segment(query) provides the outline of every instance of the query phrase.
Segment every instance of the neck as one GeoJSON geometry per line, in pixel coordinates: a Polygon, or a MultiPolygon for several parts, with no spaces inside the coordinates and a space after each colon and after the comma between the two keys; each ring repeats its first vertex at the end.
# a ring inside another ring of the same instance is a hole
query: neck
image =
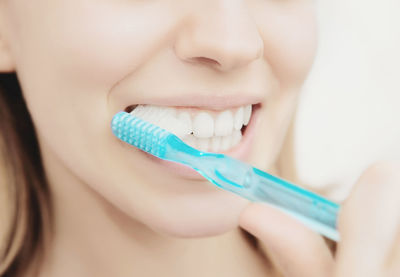
{"type": "Polygon", "coordinates": [[[54,232],[41,269],[41,277],[73,276],[77,277],[90,276],[156,276],[160,275],[169,276],[200,276],[215,275],[248,276],[253,270],[260,271],[261,257],[249,243],[243,232],[238,228],[219,236],[187,239],[173,238],[158,233],[130,217],[112,205],[81,181],[64,167],[50,153],[43,153],[44,164],[52,191],[54,206],[54,232]],[[244,264],[258,264],[257,268],[237,268],[244,264]]]}

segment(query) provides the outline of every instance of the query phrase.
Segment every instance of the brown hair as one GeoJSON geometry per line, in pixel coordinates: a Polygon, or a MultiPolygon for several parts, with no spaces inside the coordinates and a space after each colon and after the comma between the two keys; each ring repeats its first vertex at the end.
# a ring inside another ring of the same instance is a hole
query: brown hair
{"type": "Polygon", "coordinates": [[[51,205],[49,189],[43,167],[38,143],[34,126],[28,111],[16,73],[0,74],[0,214],[0,235],[0,277],[17,277],[22,276],[35,260],[39,259],[45,247],[45,233],[49,231],[51,216],[51,205]]]}

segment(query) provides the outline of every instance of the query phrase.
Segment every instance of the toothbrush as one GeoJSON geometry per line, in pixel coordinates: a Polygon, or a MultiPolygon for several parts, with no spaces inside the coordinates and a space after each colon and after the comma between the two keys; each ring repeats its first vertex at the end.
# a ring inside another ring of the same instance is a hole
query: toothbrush
{"type": "Polygon", "coordinates": [[[126,112],[120,111],[113,118],[111,124],[113,134],[121,140],[161,159],[181,163],[194,169],[211,182],[221,188],[234,193],[254,202],[265,202],[293,216],[315,231],[335,241],[339,241],[339,234],[336,228],[337,215],[340,206],[314,193],[299,187],[287,181],[267,173],[252,166],[223,154],[200,151],[187,145],[175,135],[143,118],[138,117],[126,112]]]}

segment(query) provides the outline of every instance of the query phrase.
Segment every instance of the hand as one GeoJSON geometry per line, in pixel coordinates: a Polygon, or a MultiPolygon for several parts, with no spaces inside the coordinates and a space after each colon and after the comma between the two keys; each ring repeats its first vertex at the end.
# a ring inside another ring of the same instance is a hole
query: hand
{"type": "Polygon", "coordinates": [[[385,162],[376,164],[366,170],[358,181],[349,197],[342,205],[338,220],[338,227],[341,237],[335,257],[333,257],[329,248],[323,238],[286,214],[265,204],[255,203],[250,204],[241,215],[240,226],[259,239],[267,251],[271,259],[278,267],[285,277],[389,277],[400,276],[400,163],[385,162]]]}

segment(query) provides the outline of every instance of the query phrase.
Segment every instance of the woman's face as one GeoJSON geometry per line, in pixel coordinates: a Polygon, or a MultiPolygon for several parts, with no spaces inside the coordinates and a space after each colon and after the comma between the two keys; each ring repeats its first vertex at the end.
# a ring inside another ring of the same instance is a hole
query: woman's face
{"type": "MultiPolygon", "coordinates": [[[[2,34],[10,50],[26,101],[37,131],[44,159],[53,161],[45,165],[48,172],[60,167],[85,186],[131,218],[145,224],[155,230],[178,236],[200,236],[220,233],[237,226],[238,215],[246,203],[241,199],[217,188],[197,176],[174,167],[169,167],[139,150],[117,139],[111,132],[110,123],[113,115],[131,105],[146,104],[173,107],[177,113],[189,112],[192,122],[197,121],[197,128],[210,129],[211,122],[216,126],[217,117],[228,109],[234,116],[239,107],[253,104],[255,110],[239,144],[234,147],[227,143],[225,152],[265,170],[269,169],[277,157],[294,109],[299,91],[313,61],[316,44],[313,2],[305,0],[119,0],[115,1],[107,0],[3,0],[0,4],[3,19],[2,34]],[[201,112],[205,112],[214,121],[195,119],[201,112]]],[[[218,139],[209,137],[210,146],[218,139]]],[[[223,126],[229,125],[229,121],[221,121],[223,126]]],[[[204,144],[206,139],[196,139],[204,144]]]]}

